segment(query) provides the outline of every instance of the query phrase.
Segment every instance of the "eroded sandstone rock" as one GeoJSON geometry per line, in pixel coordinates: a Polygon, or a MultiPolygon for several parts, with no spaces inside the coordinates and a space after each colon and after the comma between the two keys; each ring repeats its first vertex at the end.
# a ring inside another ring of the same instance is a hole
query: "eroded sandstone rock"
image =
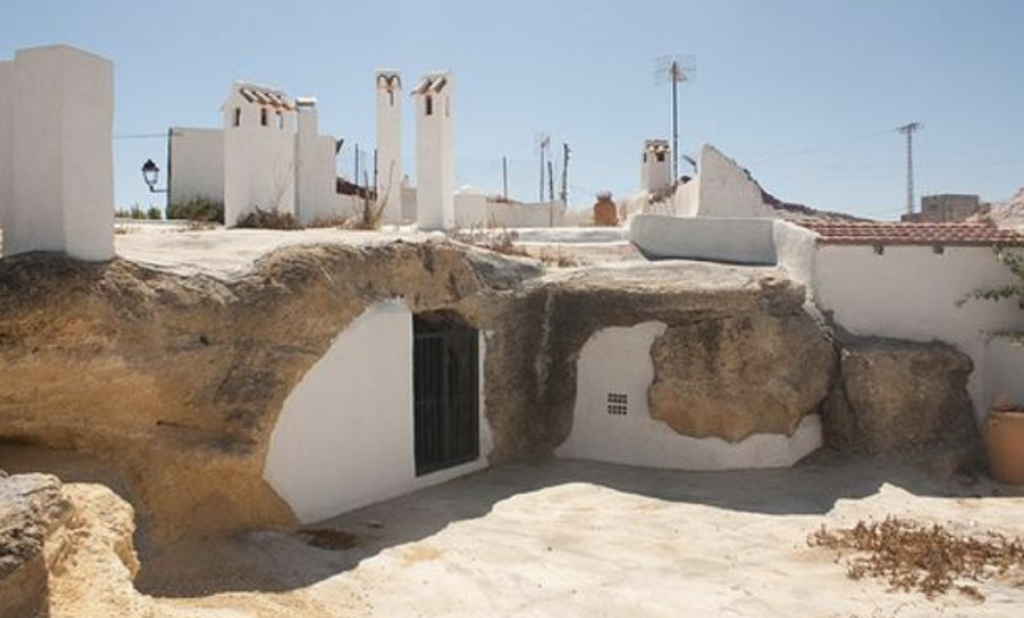
{"type": "Polygon", "coordinates": [[[797,307],[783,312],[749,311],[673,324],[651,347],[656,379],[648,391],[651,416],[666,423],[680,434],[699,438],[718,437],[731,442],[738,442],[754,434],[765,433],[792,435],[804,416],[817,410],[828,394],[835,360],[835,353],[825,331],[810,315],[797,307]]]}
{"type": "Polygon", "coordinates": [[[847,452],[875,454],[905,454],[928,447],[947,446],[970,450],[978,448],[978,434],[966,385],[973,367],[970,358],[947,345],[939,343],[926,344],[880,339],[865,339],[844,343],[840,355],[840,380],[825,409],[825,434],[829,445],[847,452]]]}
{"type": "Polygon", "coordinates": [[[55,476],[41,474],[27,474],[0,477],[0,618],[21,618],[35,616],[45,611],[49,600],[49,568],[63,550],[61,539],[52,538],[59,529],[67,525],[73,511],[71,504],[62,492],[61,483],[55,476]]]}

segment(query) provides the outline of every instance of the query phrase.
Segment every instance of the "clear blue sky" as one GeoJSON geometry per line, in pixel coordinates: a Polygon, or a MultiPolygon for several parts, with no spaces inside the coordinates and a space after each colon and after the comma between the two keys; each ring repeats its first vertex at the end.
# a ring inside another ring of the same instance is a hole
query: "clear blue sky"
{"type": "MultiPolygon", "coordinates": [[[[385,65],[402,69],[407,89],[423,71],[448,67],[456,73],[456,152],[458,183],[499,191],[501,155],[512,158],[512,196],[532,200],[538,189],[534,135],[549,130],[555,143],[569,142],[574,152],[569,173],[574,206],[590,205],[594,191],[606,189],[625,196],[637,187],[639,152],[644,138],[669,136],[669,90],[654,83],[654,58],[667,54],[694,54],[698,69],[696,82],[682,87],[681,135],[684,153],[711,142],[749,168],[769,191],[787,200],[882,217],[898,214],[904,199],[903,141],[892,128],[915,119],[926,126],[917,138],[918,193],[973,192],[989,200],[1005,199],[1024,183],[1024,0],[869,0],[629,1],[579,0],[498,2],[462,0],[305,1],[301,2],[5,0],[0,5],[0,57],[10,57],[17,48],[63,41],[103,55],[116,62],[116,135],[162,132],[169,126],[220,126],[219,107],[234,77],[280,86],[294,95],[316,95],[321,103],[321,130],[347,139],[338,170],[351,174],[352,143],[372,151],[374,135],[374,68],[385,65]]],[[[146,192],[138,168],[148,156],[163,164],[162,139],[115,141],[117,203],[161,203],[146,192]]],[[[412,115],[404,123],[406,154],[415,152],[412,115]]]]}

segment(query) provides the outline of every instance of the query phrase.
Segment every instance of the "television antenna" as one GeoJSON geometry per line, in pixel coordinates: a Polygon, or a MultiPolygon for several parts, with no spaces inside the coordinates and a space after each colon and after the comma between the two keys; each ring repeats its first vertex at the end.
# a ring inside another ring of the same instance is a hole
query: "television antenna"
{"type": "Polygon", "coordinates": [[[550,151],[551,139],[550,133],[545,131],[535,134],[534,141],[534,145],[539,154],[540,161],[539,176],[539,202],[544,202],[546,166],[546,158],[549,151],[550,151]]]}
{"type": "Polygon", "coordinates": [[[672,163],[673,183],[677,183],[679,178],[678,113],[678,87],[680,83],[696,81],[696,59],[691,55],[670,55],[660,57],[655,60],[655,74],[656,84],[671,83],[672,124],[672,163]]]}

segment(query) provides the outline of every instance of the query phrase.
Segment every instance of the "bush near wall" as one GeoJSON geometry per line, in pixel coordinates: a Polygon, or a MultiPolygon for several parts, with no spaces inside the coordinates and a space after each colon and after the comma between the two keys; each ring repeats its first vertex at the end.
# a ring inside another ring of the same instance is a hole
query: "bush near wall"
{"type": "Polygon", "coordinates": [[[292,213],[278,211],[277,209],[264,210],[256,206],[255,212],[250,212],[238,218],[236,225],[239,228],[251,228],[285,230],[297,230],[303,228],[302,227],[292,213]]]}
{"type": "Polygon", "coordinates": [[[167,219],[224,223],[224,204],[204,198],[196,198],[188,201],[169,204],[167,208],[167,219]]]}

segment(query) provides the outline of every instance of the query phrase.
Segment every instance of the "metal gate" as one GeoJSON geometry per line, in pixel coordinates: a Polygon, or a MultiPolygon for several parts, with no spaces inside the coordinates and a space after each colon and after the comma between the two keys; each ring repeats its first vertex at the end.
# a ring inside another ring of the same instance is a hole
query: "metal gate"
{"type": "Polygon", "coordinates": [[[476,460],[479,455],[479,372],[478,331],[453,320],[428,320],[416,316],[414,320],[414,398],[415,456],[417,476],[476,460]]]}

